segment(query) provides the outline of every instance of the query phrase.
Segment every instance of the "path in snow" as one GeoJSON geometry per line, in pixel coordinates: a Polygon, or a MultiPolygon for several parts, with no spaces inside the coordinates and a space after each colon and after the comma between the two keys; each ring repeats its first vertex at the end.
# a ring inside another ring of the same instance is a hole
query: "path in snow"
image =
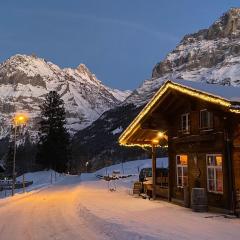
{"type": "MultiPolygon", "coordinates": [[[[190,209],[186,209],[163,201],[151,201],[133,197],[127,194],[127,186],[137,177],[134,177],[117,182],[117,192],[108,192],[106,183],[102,180],[98,180],[91,174],[83,174],[82,177],[76,176],[67,176],[57,183],[51,186],[42,189],[38,191],[0,200],[0,240],[79,240],[83,239],[90,240],[138,240],[142,239],[149,240],[163,240],[167,239],[186,240],[216,240],[233,240],[240,239],[240,219],[226,219],[220,215],[209,213],[193,213],[190,209]],[[205,218],[208,216],[213,216],[213,218],[205,218]]],[[[129,164],[127,171],[138,168],[141,162],[136,161],[137,165],[134,168],[133,163],[129,164]]]]}
{"type": "Polygon", "coordinates": [[[77,207],[77,200],[80,199],[79,189],[75,183],[80,181],[79,177],[66,177],[64,181],[55,185],[32,194],[27,194],[21,197],[17,196],[12,199],[10,198],[0,201],[0,239],[3,240],[49,240],[85,239],[108,239],[102,234],[92,230],[88,225],[88,223],[83,220],[76,211],[77,207]]]}

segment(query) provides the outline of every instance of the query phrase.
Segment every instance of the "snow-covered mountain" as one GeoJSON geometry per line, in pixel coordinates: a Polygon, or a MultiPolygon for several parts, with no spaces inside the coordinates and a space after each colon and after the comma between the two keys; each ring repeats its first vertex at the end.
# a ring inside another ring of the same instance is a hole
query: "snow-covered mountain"
{"type": "Polygon", "coordinates": [[[68,68],[62,69],[56,65],[44,59],[33,56],[22,55],[18,54],[8,59],[0,65],[0,138],[5,137],[9,132],[9,128],[11,124],[11,120],[14,113],[20,111],[27,112],[30,116],[30,122],[29,126],[30,136],[34,139],[36,135],[36,125],[39,112],[39,106],[45,94],[52,90],[56,90],[61,96],[64,101],[67,114],[67,127],[72,134],[90,124],[100,116],[104,112],[120,104],[131,92],[112,89],[102,84],[88,69],[84,64],[80,64],[76,69],[68,68]]]}
{"type": "Polygon", "coordinates": [[[151,79],[144,81],[142,85],[137,89],[133,93],[126,101],[125,103],[133,103],[140,106],[147,102],[156,91],[165,79],[182,79],[195,81],[199,81],[216,84],[227,85],[240,86],[240,8],[232,8],[227,12],[207,29],[200,30],[196,33],[186,35],[175,49],[167,55],[165,59],[156,65],[153,70],[151,79]]]}
{"type": "Polygon", "coordinates": [[[201,30],[196,33],[186,35],[175,49],[167,55],[165,59],[159,63],[153,68],[151,80],[145,80],[140,87],[135,90],[121,105],[104,113],[105,114],[90,126],[76,134],[74,141],[76,148],[75,152],[79,159],[81,154],[78,149],[85,149],[89,153],[94,151],[94,155],[91,156],[93,165],[97,167],[103,162],[102,160],[107,158],[113,161],[120,161],[128,158],[141,157],[142,152],[138,152],[134,149],[131,150],[119,147],[117,140],[121,133],[160,87],[164,80],[169,79],[179,79],[206,82],[210,84],[215,84],[240,86],[240,8],[232,8],[219,19],[215,22],[207,29],[201,30]],[[92,148],[104,134],[104,146],[96,150],[92,148]]]}

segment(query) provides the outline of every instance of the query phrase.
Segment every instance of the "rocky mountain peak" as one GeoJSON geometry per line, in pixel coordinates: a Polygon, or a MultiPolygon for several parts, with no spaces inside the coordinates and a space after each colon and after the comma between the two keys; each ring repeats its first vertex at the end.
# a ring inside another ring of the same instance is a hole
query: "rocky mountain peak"
{"type": "Polygon", "coordinates": [[[90,71],[86,65],[81,63],[76,69],[76,70],[78,73],[79,74],[83,76],[83,78],[88,79],[93,82],[98,83],[99,83],[99,80],[97,80],[96,76],[90,71]]]}
{"type": "Polygon", "coordinates": [[[80,63],[76,69],[80,72],[83,73],[90,73],[90,72],[86,65],[82,63],[81,64],[80,63]]]}
{"type": "Polygon", "coordinates": [[[232,8],[212,24],[208,29],[204,29],[192,34],[186,34],[173,51],[168,54],[161,62],[157,63],[152,72],[152,78],[143,82],[141,86],[133,92],[131,96],[127,99],[127,103],[133,103],[139,105],[146,103],[146,102],[160,86],[163,80],[168,79],[183,79],[225,85],[240,86],[240,14],[240,8],[232,8]]]}
{"type": "Polygon", "coordinates": [[[186,35],[174,51],[168,54],[166,58],[155,66],[152,74],[153,78],[163,77],[166,74],[171,74],[171,77],[180,78],[184,79],[188,76],[191,80],[197,78],[205,81],[224,83],[236,85],[240,82],[240,78],[236,67],[232,68],[238,63],[240,64],[240,47],[239,43],[240,39],[240,8],[232,8],[216,21],[207,29],[201,30],[196,33],[186,35]],[[224,74],[217,74],[212,71],[220,68],[224,69],[224,74]],[[202,75],[203,71],[209,74],[206,81],[205,76],[202,75]],[[226,71],[231,67],[231,71],[226,71]],[[194,74],[189,74],[190,71],[194,74]]]}
{"type": "Polygon", "coordinates": [[[67,127],[70,133],[74,134],[77,131],[89,125],[100,116],[103,112],[112,108],[119,104],[130,94],[123,91],[114,92],[116,91],[106,86],[100,81],[96,77],[84,64],[80,64],[77,69],[73,69],[69,68],[63,69],[55,64],[33,55],[29,56],[28,55],[16,54],[0,64],[0,109],[1,115],[0,120],[0,139],[7,136],[10,130],[12,117],[16,111],[21,111],[28,112],[31,120],[29,128],[34,141],[37,127],[36,125],[38,116],[40,111],[39,106],[43,100],[46,93],[52,90],[57,91],[64,101],[67,115],[67,127]]]}
{"type": "Polygon", "coordinates": [[[24,66],[28,66],[26,65],[30,63],[33,65],[36,65],[38,63],[47,64],[47,61],[45,59],[37,57],[35,54],[29,55],[21,54],[17,54],[12,56],[1,64],[7,65],[11,65],[18,66],[21,64],[27,64],[24,66]]]}
{"type": "Polygon", "coordinates": [[[209,28],[207,36],[208,39],[213,39],[217,37],[230,37],[239,36],[240,34],[240,8],[232,8],[227,12],[209,28]]]}
{"type": "Polygon", "coordinates": [[[205,40],[212,40],[218,38],[235,38],[240,36],[240,8],[231,8],[230,10],[225,13],[207,29],[203,29],[197,32],[198,33],[189,34],[184,37],[182,41],[182,43],[205,40]]]}

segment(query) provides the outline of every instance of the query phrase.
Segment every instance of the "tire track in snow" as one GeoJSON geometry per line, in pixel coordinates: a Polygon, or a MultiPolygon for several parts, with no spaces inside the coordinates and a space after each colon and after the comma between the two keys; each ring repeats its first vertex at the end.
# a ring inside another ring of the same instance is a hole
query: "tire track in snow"
{"type": "Polygon", "coordinates": [[[147,235],[139,234],[138,232],[134,232],[127,229],[125,225],[110,222],[106,221],[106,220],[95,215],[85,207],[80,204],[79,207],[79,214],[82,219],[84,219],[89,226],[96,231],[96,230],[107,236],[112,240],[125,240],[123,239],[132,240],[159,240],[159,238],[156,238],[146,234],[147,235]]]}

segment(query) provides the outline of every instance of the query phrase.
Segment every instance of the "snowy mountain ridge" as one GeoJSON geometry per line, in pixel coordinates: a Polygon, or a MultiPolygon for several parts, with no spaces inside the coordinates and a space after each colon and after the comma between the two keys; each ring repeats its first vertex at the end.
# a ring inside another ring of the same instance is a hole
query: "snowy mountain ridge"
{"type": "Polygon", "coordinates": [[[143,82],[143,84],[133,92],[129,98],[127,98],[124,104],[134,103],[137,107],[145,104],[153,95],[161,85],[164,80],[169,79],[179,79],[204,82],[214,84],[240,86],[240,8],[232,8],[216,21],[207,29],[200,30],[196,33],[186,35],[175,49],[167,55],[165,59],[157,64],[153,69],[152,74],[152,78],[143,82]]]}
{"type": "Polygon", "coordinates": [[[34,56],[22,55],[18,54],[11,57],[4,62],[0,64],[0,109],[1,113],[0,120],[0,138],[7,136],[9,132],[12,117],[15,112],[20,111],[27,112],[30,116],[31,121],[29,125],[30,136],[34,139],[36,135],[36,126],[39,113],[39,106],[43,100],[45,94],[52,90],[56,90],[61,96],[64,101],[67,115],[67,127],[70,133],[74,134],[77,131],[89,125],[100,116],[103,112],[116,106],[122,102],[130,93],[130,91],[122,91],[110,88],[104,85],[89,70],[84,64],[80,64],[76,69],[68,68],[62,69],[58,66],[44,59],[34,56]]]}

